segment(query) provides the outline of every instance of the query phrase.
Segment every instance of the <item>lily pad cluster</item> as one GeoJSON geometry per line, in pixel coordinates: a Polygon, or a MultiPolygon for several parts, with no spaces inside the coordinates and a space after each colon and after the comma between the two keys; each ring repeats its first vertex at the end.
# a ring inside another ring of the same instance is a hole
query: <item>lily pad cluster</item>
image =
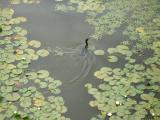
{"type": "Polygon", "coordinates": [[[28,4],[39,4],[40,2],[40,0],[10,0],[10,4],[14,4],[15,5],[23,3],[28,4]]]}
{"type": "MultiPolygon", "coordinates": [[[[115,47],[109,48],[107,50],[108,53],[107,58],[108,62],[114,63],[124,61],[122,67],[103,67],[99,70],[94,73],[94,75],[97,79],[101,81],[98,86],[94,86],[90,83],[85,85],[88,90],[88,93],[94,97],[94,100],[90,101],[89,104],[92,107],[96,107],[99,111],[99,115],[96,116],[90,119],[93,120],[103,120],[107,119],[112,120],[136,120],[149,119],[156,120],[160,119],[160,102],[159,95],[160,75],[157,73],[160,73],[159,64],[160,66],[160,48],[159,37],[160,33],[159,29],[160,25],[159,6],[158,7],[159,1],[157,0],[148,1],[144,0],[114,0],[110,1],[90,0],[83,1],[77,0],[70,0],[66,3],[57,3],[56,9],[67,12],[70,11],[75,11],[79,13],[86,13],[86,21],[90,24],[94,26],[95,30],[94,34],[92,36],[93,38],[98,39],[107,34],[112,35],[120,26],[125,25],[124,30],[121,30],[123,35],[127,36],[129,39],[124,41],[115,47]],[[71,7],[73,9],[66,9],[71,7]],[[61,7],[61,9],[57,8],[61,7]]],[[[93,52],[97,55],[105,55],[106,51],[96,50],[98,51],[93,52]]]]}
{"type": "MultiPolygon", "coordinates": [[[[150,1],[149,5],[147,2],[149,1],[141,0],[143,1],[134,0],[128,1],[130,0],[123,1],[125,0],[114,0],[110,1],[100,0],[88,0],[84,1],[78,0],[70,0],[66,3],[57,3],[56,7],[56,11],[57,10],[65,12],[71,11],[75,11],[79,13],[85,13],[86,15],[86,21],[90,24],[94,26],[95,30],[94,35],[93,33],[92,37],[98,40],[99,39],[106,34],[111,35],[115,32],[117,28],[119,28],[122,24],[130,22],[130,20],[128,20],[128,18],[135,10],[139,12],[137,12],[133,13],[135,14],[143,13],[142,15],[146,15],[145,17],[141,16],[138,17],[141,17],[143,19],[147,16],[152,14],[154,12],[152,12],[155,8],[154,3],[158,1],[157,0],[153,1],[150,1]],[[145,5],[152,6],[147,8],[146,8],[144,5],[145,5]],[[146,10],[142,9],[145,7],[146,10]]],[[[143,29],[139,30],[142,31],[143,31],[143,29]]],[[[151,15],[150,18],[152,18],[151,15]]],[[[135,22],[137,21],[135,20],[134,20],[135,22]]]]}
{"type": "Polygon", "coordinates": [[[3,120],[9,119],[14,120],[45,120],[43,119],[52,120],[71,120],[63,115],[67,110],[65,103],[63,99],[59,94],[61,92],[59,88],[62,84],[60,80],[56,80],[50,77],[48,70],[38,70],[36,71],[28,68],[32,65],[32,61],[41,58],[48,56],[49,52],[46,50],[41,48],[41,43],[36,40],[28,40],[26,36],[28,31],[20,27],[19,24],[26,21],[26,17],[19,17],[13,18],[14,10],[9,8],[4,8],[0,10],[0,25],[2,29],[0,33],[0,38],[1,36],[0,43],[0,119],[3,120]]]}

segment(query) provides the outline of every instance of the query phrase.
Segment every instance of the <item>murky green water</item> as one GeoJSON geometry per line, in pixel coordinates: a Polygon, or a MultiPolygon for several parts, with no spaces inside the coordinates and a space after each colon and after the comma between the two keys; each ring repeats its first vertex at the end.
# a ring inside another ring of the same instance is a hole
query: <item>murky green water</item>
{"type": "MultiPolygon", "coordinates": [[[[77,8],[63,13],[63,6],[62,11],[56,10],[57,4],[64,5],[69,1],[42,0],[39,4],[26,4],[22,3],[17,5],[10,4],[7,0],[1,0],[0,3],[2,9],[8,7],[14,9],[14,17],[24,16],[28,21],[18,26],[20,26],[28,31],[27,38],[29,40],[37,40],[41,42],[41,49],[46,49],[51,53],[46,57],[32,61],[26,69],[30,72],[35,72],[40,70],[46,70],[48,71],[51,77],[62,82],[60,87],[61,93],[57,96],[62,96],[65,102],[63,103],[68,110],[62,114],[66,117],[72,120],[88,120],[92,118],[92,120],[106,120],[104,119],[116,120],[138,120],[142,119],[147,120],[158,120],[160,111],[159,102],[159,72],[159,45],[155,47],[151,44],[159,44],[159,31],[155,26],[156,31],[153,35],[146,35],[149,34],[153,22],[149,23],[148,27],[142,24],[146,22],[145,20],[151,21],[152,19],[137,20],[136,15],[131,20],[123,14],[132,14],[129,13],[137,10],[134,6],[130,12],[127,7],[128,3],[126,1],[125,9],[121,8],[117,12],[115,7],[109,7],[111,1],[106,1],[105,6],[101,5],[101,7],[98,6],[102,1],[97,0],[79,4],[75,0],[66,5],[77,8]],[[89,49],[81,55],[81,53],[85,43],[85,38],[89,38],[89,49]],[[152,60],[152,64],[143,61],[152,56],[157,58],[152,60]],[[145,44],[144,39],[148,40],[147,36],[149,36],[151,40],[145,44]],[[128,30],[130,35],[123,35],[123,32],[128,30]],[[108,14],[107,9],[115,11],[109,15],[108,14]],[[95,53],[96,50],[103,50],[104,53],[95,53]],[[138,41],[134,35],[138,34],[139,39],[143,39],[138,41]],[[82,5],[82,8],[78,8],[77,5],[82,5]],[[101,20],[99,20],[98,16],[102,16],[101,20]],[[85,20],[88,18],[90,24],[85,20]],[[86,7],[87,4],[93,7],[86,7]],[[142,48],[146,45],[149,48],[142,48]],[[132,41],[128,43],[131,39],[136,39],[132,41]],[[138,43],[134,46],[138,48],[133,48],[135,43],[138,43]],[[103,18],[104,13],[107,17],[103,18]],[[150,70],[152,74],[148,75],[150,70]],[[137,54],[137,50],[141,52],[137,54]],[[94,18],[94,13],[97,16],[94,18]],[[112,18],[110,21],[107,19],[112,18]],[[118,12],[120,12],[118,17],[118,12]],[[104,21],[109,21],[109,23],[104,21]],[[113,25],[111,25],[113,20],[113,25]],[[57,50],[57,55],[55,50],[57,50]]],[[[34,77],[36,76],[24,72],[25,78],[29,80],[30,81],[20,88],[16,86],[24,98],[22,88],[33,86],[45,96],[43,100],[40,96],[35,101],[36,96],[33,92],[30,97],[32,100],[31,105],[20,105],[18,100],[23,101],[22,97],[12,101],[8,98],[8,94],[16,93],[17,91],[12,90],[12,92],[2,92],[2,98],[7,98],[2,101],[8,105],[13,103],[18,109],[23,110],[30,115],[32,111],[28,108],[34,106],[37,110],[41,109],[50,113],[56,109],[49,111],[45,106],[50,106],[53,104],[42,104],[49,96],[56,95],[49,92],[46,87],[43,88],[45,77],[44,77],[47,73],[43,75],[44,71],[41,73],[37,73],[38,76],[34,79],[30,78],[26,78],[28,76],[34,77]],[[38,79],[42,79],[41,83],[35,82],[38,79]],[[38,86],[42,83],[42,87],[38,86]]],[[[3,103],[0,109],[0,120],[4,118],[4,120],[22,120],[17,118],[13,118],[16,110],[15,108],[11,111],[5,112],[11,107],[3,108],[3,103]],[[1,115],[1,113],[6,113],[6,116],[1,115]]],[[[35,119],[40,120],[63,120],[68,119],[59,117],[55,118],[44,117],[35,119]]],[[[159,17],[153,13],[153,19],[157,19],[157,27],[159,24],[159,17]]],[[[1,91],[6,84],[4,80],[1,83],[1,91]]],[[[120,3],[115,0],[115,4],[120,5],[120,3]]],[[[1,67],[6,63],[2,61],[1,67]]],[[[15,78],[20,76],[15,76],[7,79],[15,78]]],[[[14,88],[15,83],[10,85],[14,88]]],[[[3,40],[7,35],[1,37],[3,40]]],[[[149,16],[154,11],[150,11],[149,16]]],[[[47,82],[47,86],[52,83],[47,82]]],[[[43,114],[43,116],[47,115],[47,112],[43,114]]],[[[41,115],[40,111],[37,115],[41,115]]],[[[10,72],[6,74],[11,74],[10,72]]]]}

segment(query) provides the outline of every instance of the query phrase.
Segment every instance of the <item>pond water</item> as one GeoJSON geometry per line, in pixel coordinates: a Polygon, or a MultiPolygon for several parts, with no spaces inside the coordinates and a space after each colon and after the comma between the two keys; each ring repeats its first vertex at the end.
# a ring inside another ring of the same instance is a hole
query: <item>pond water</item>
{"type": "MultiPolygon", "coordinates": [[[[31,62],[28,68],[30,71],[47,70],[51,76],[56,80],[60,80],[63,84],[59,87],[61,91],[59,95],[63,97],[67,111],[64,116],[73,120],[88,120],[97,115],[98,114],[103,114],[104,110],[100,108],[97,111],[97,108],[90,107],[89,102],[95,98],[94,94],[89,95],[85,86],[88,82],[94,86],[104,83],[96,79],[100,79],[102,78],[96,77],[95,72],[105,66],[115,68],[122,68],[127,61],[120,58],[114,65],[112,62],[107,61],[107,56],[109,53],[105,52],[106,55],[96,55],[95,50],[101,50],[107,51],[108,48],[113,48],[118,45],[122,42],[128,40],[128,37],[122,34],[126,28],[126,24],[120,26],[116,30],[112,35],[103,35],[101,38],[100,36],[98,41],[91,37],[95,29],[93,25],[89,24],[86,20],[86,13],[77,13],[76,11],[64,12],[55,10],[56,6],[58,2],[62,3],[66,3],[67,1],[42,0],[39,4],[26,4],[22,3],[17,5],[10,4],[7,0],[1,0],[0,4],[2,8],[9,7],[15,10],[14,17],[23,16],[27,18],[27,22],[20,25],[20,26],[28,31],[27,38],[29,40],[37,40],[41,42],[41,47],[49,51],[50,53],[47,57],[39,59],[35,61],[31,62]],[[89,44],[89,48],[87,50],[84,47],[86,38],[92,38],[88,40],[89,44]],[[62,53],[56,54],[56,50],[62,53]],[[86,50],[83,54],[81,54],[82,50],[86,50]]],[[[40,90],[47,97],[52,94],[40,88],[40,90]]],[[[34,86],[35,82],[30,82],[25,86],[34,86]]],[[[144,57],[138,57],[138,61],[143,61],[144,57]]],[[[119,120],[119,118],[114,118],[111,120],[119,120]]],[[[100,120],[103,118],[98,118],[94,120],[100,120]]],[[[112,87],[114,83],[109,83],[112,87]]],[[[121,82],[118,86],[122,86],[121,82]]],[[[122,120],[126,119],[121,117],[122,120]]],[[[159,111],[159,108],[155,109],[159,111]]],[[[103,14],[106,12],[104,10],[103,14]]],[[[141,120],[137,118],[136,120],[141,120]]],[[[122,57],[123,55],[118,56],[122,57]]],[[[124,57],[126,53],[125,52],[124,57]]],[[[102,102],[103,105],[103,99],[102,102]]],[[[107,118],[102,119],[108,119],[107,118]]]]}

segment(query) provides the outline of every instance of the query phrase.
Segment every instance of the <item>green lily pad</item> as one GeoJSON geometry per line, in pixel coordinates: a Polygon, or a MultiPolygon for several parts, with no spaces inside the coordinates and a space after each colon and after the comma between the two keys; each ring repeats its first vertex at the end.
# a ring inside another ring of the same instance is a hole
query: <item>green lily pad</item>
{"type": "Polygon", "coordinates": [[[9,85],[14,85],[14,81],[12,80],[6,80],[5,83],[6,85],[11,86],[9,85]]]}
{"type": "Polygon", "coordinates": [[[29,54],[35,54],[35,50],[33,49],[28,48],[23,51],[27,52],[29,54]]]}
{"type": "Polygon", "coordinates": [[[4,74],[0,73],[0,80],[6,80],[10,77],[9,76],[8,74],[4,74]]]}
{"type": "Polygon", "coordinates": [[[14,69],[13,68],[12,73],[18,75],[22,73],[23,72],[22,69],[14,69]]]}
{"type": "Polygon", "coordinates": [[[10,0],[10,4],[20,4],[21,2],[21,0],[10,0]]]}
{"type": "Polygon", "coordinates": [[[42,56],[40,57],[45,57],[49,55],[49,52],[46,50],[44,49],[39,50],[37,51],[37,55],[42,56]]]}
{"type": "Polygon", "coordinates": [[[142,94],[140,95],[141,99],[151,101],[153,100],[154,96],[149,94],[142,94]]]}
{"type": "Polygon", "coordinates": [[[30,54],[29,57],[31,60],[38,60],[39,58],[40,57],[36,54],[30,54]]]}
{"type": "Polygon", "coordinates": [[[23,36],[27,35],[27,30],[22,29],[21,31],[16,34],[23,36]]]}
{"type": "Polygon", "coordinates": [[[57,88],[57,86],[53,83],[52,83],[48,85],[49,90],[53,90],[57,88]]]}
{"type": "Polygon", "coordinates": [[[107,51],[109,54],[113,54],[114,53],[118,51],[114,48],[108,48],[107,51]]]}
{"type": "Polygon", "coordinates": [[[134,67],[135,69],[141,71],[139,70],[144,70],[145,69],[144,65],[138,64],[134,65],[134,67]]]}
{"type": "Polygon", "coordinates": [[[40,82],[39,85],[40,83],[40,88],[47,88],[48,84],[45,82],[40,82]]]}
{"type": "Polygon", "coordinates": [[[30,107],[31,105],[31,98],[29,97],[24,97],[20,99],[20,106],[24,108],[30,107]]]}
{"type": "Polygon", "coordinates": [[[37,41],[38,40],[33,40],[28,43],[28,44],[33,47],[35,48],[39,48],[41,46],[41,42],[37,41]]]}
{"type": "Polygon", "coordinates": [[[29,72],[31,73],[26,73],[26,77],[29,79],[33,79],[32,80],[37,78],[37,73],[33,72],[29,72]]]}
{"type": "Polygon", "coordinates": [[[113,63],[118,61],[118,57],[114,56],[108,56],[108,61],[113,63]]]}
{"type": "Polygon", "coordinates": [[[1,86],[1,90],[0,88],[1,92],[6,93],[12,92],[13,91],[13,87],[11,86],[1,86]]]}
{"type": "Polygon", "coordinates": [[[42,81],[39,79],[34,80],[35,83],[40,83],[42,81]]]}
{"type": "Polygon", "coordinates": [[[104,50],[95,50],[94,53],[96,55],[104,55],[105,54],[104,50]]]}
{"type": "Polygon", "coordinates": [[[46,70],[39,70],[37,73],[38,78],[47,78],[49,76],[49,72],[46,70]]]}
{"type": "Polygon", "coordinates": [[[20,99],[20,95],[17,93],[9,93],[11,94],[7,94],[5,97],[6,100],[9,101],[13,102],[19,100],[20,99]]]}

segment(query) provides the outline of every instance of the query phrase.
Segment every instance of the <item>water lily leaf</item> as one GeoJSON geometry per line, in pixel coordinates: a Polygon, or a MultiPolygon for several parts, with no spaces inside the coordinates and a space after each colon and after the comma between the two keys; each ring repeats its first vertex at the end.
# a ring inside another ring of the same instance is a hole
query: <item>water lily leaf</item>
{"type": "Polygon", "coordinates": [[[15,58],[16,60],[15,56],[10,54],[6,60],[7,63],[11,63],[15,62],[15,58]]]}
{"type": "Polygon", "coordinates": [[[35,83],[40,83],[42,81],[39,79],[34,80],[35,83]]]}
{"type": "Polygon", "coordinates": [[[28,97],[32,95],[32,92],[28,90],[29,91],[26,91],[23,95],[24,97],[28,97]]]}
{"type": "Polygon", "coordinates": [[[100,79],[103,79],[107,76],[105,72],[97,71],[94,73],[94,76],[100,79]]]}
{"type": "Polygon", "coordinates": [[[29,54],[29,59],[34,60],[38,60],[39,56],[36,54],[29,54]]]}
{"type": "Polygon", "coordinates": [[[29,97],[22,97],[20,100],[20,106],[24,108],[30,107],[31,105],[31,98],[29,97]]]}
{"type": "Polygon", "coordinates": [[[10,8],[6,8],[2,9],[1,17],[2,16],[8,19],[11,19],[13,14],[14,14],[14,10],[10,8]]]}
{"type": "Polygon", "coordinates": [[[109,54],[112,54],[117,52],[118,51],[114,48],[108,48],[107,51],[109,54]]]}
{"type": "Polygon", "coordinates": [[[57,86],[53,83],[52,83],[48,85],[49,90],[53,90],[57,88],[57,86]]]}
{"type": "Polygon", "coordinates": [[[1,90],[0,88],[1,92],[5,93],[9,92],[8,93],[13,91],[13,87],[11,86],[1,86],[1,90]]]}
{"type": "Polygon", "coordinates": [[[6,100],[9,101],[13,102],[19,100],[20,99],[20,95],[17,93],[9,93],[11,94],[7,94],[5,97],[6,100]]]}
{"type": "Polygon", "coordinates": [[[15,50],[16,54],[19,54],[20,55],[24,53],[23,50],[17,49],[15,50]]]}
{"type": "Polygon", "coordinates": [[[28,48],[23,51],[27,52],[29,54],[35,54],[35,50],[33,49],[28,48]]]}
{"type": "Polygon", "coordinates": [[[49,76],[49,72],[46,70],[40,70],[37,72],[38,78],[47,78],[49,76]]]}
{"type": "Polygon", "coordinates": [[[108,82],[114,79],[112,78],[114,77],[107,76],[105,78],[104,76],[104,81],[108,82]]]}
{"type": "Polygon", "coordinates": [[[21,22],[26,22],[27,20],[27,18],[25,17],[20,16],[22,17],[17,17],[17,19],[21,22]]]}
{"type": "Polygon", "coordinates": [[[141,99],[151,101],[154,99],[154,96],[149,94],[142,94],[140,95],[141,99]]]}
{"type": "Polygon", "coordinates": [[[30,86],[29,88],[28,86],[28,90],[32,92],[36,92],[36,89],[38,88],[34,87],[30,86]]]}
{"type": "Polygon", "coordinates": [[[55,84],[55,86],[57,86],[57,87],[62,85],[62,82],[59,80],[55,80],[51,82],[55,84]]]}
{"type": "Polygon", "coordinates": [[[32,41],[28,42],[29,45],[35,48],[39,48],[41,46],[41,42],[40,42],[36,40],[30,40],[32,41]]]}
{"type": "Polygon", "coordinates": [[[39,85],[40,83],[40,88],[47,88],[48,84],[45,82],[40,82],[39,85]]]}
{"type": "Polygon", "coordinates": [[[104,55],[105,54],[104,50],[95,50],[94,53],[96,55],[104,55]]]}
{"type": "Polygon", "coordinates": [[[8,74],[4,74],[0,73],[0,80],[6,80],[10,77],[9,76],[8,74]]]}
{"type": "Polygon", "coordinates": [[[133,66],[135,67],[134,68],[137,70],[144,70],[145,69],[144,65],[138,64],[137,64],[133,66]]]}
{"type": "Polygon", "coordinates": [[[61,90],[57,88],[58,89],[54,89],[54,91],[52,88],[51,93],[57,94],[60,94],[61,92],[61,90]]]}
{"type": "Polygon", "coordinates": [[[37,51],[37,55],[42,56],[40,57],[45,57],[49,55],[49,52],[46,50],[44,49],[39,50],[37,51]]]}
{"type": "Polygon", "coordinates": [[[19,49],[27,49],[28,48],[28,44],[24,43],[26,44],[21,44],[21,46],[19,46],[19,49]]]}
{"type": "Polygon", "coordinates": [[[23,29],[20,27],[16,27],[12,30],[15,32],[19,32],[23,29]]]}
{"type": "MultiPolygon", "coordinates": [[[[2,114],[0,114],[0,120],[5,120],[6,115],[2,114]]],[[[1,109],[0,111],[1,113],[1,109]]]]}
{"type": "Polygon", "coordinates": [[[113,74],[112,73],[112,68],[108,67],[102,67],[100,70],[100,71],[105,73],[109,75],[113,74]]]}
{"type": "Polygon", "coordinates": [[[43,99],[37,98],[33,100],[33,105],[37,107],[40,107],[45,105],[45,101],[43,99]]]}
{"type": "Polygon", "coordinates": [[[113,62],[113,63],[118,61],[118,57],[114,56],[108,56],[108,60],[109,62],[113,62]]]}
{"type": "Polygon", "coordinates": [[[6,68],[9,69],[13,69],[17,67],[13,64],[7,64],[6,68]]]}
{"type": "Polygon", "coordinates": [[[21,31],[16,34],[23,36],[27,35],[27,30],[22,29],[21,31]]]}
{"type": "Polygon", "coordinates": [[[22,68],[20,69],[28,68],[28,64],[26,64],[18,63],[17,66],[17,68],[22,68]]]}
{"type": "Polygon", "coordinates": [[[54,78],[50,77],[48,77],[44,79],[46,82],[53,82],[54,80],[54,78]]]}
{"type": "Polygon", "coordinates": [[[129,50],[128,46],[124,45],[118,45],[116,48],[119,50],[129,50]]]}
{"type": "Polygon", "coordinates": [[[57,106],[56,109],[58,112],[63,113],[67,112],[67,108],[64,106],[57,106]]]}
{"type": "Polygon", "coordinates": [[[6,79],[5,84],[11,86],[9,85],[14,85],[14,81],[12,80],[7,80],[6,79]]]}
{"type": "Polygon", "coordinates": [[[12,70],[12,73],[17,75],[22,74],[23,70],[22,72],[22,69],[20,69],[16,68],[12,70]]]}
{"type": "Polygon", "coordinates": [[[26,77],[29,79],[36,79],[37,77],[37,73],[33,72],[29,72],[31,73],[26,73],[26,77]]]}

